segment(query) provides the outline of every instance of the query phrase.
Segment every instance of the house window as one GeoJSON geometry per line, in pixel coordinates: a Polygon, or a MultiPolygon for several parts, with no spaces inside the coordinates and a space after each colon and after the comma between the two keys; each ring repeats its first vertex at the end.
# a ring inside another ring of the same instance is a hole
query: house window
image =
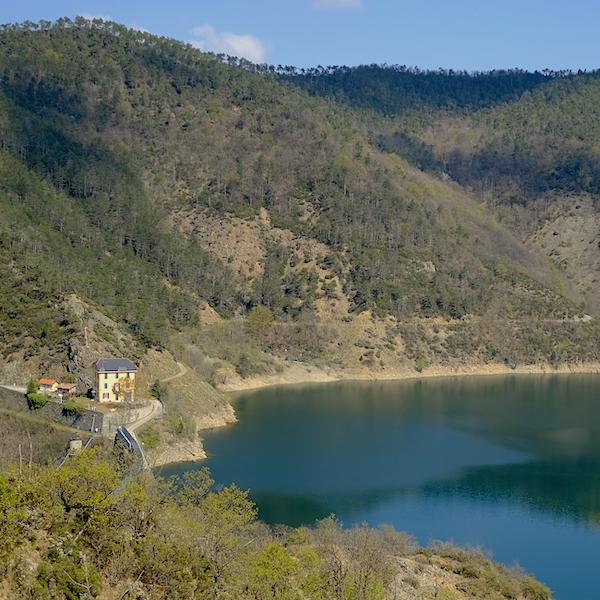
{"type": "Polygon", "coordinates": [[[106,382],[104,385],[104,389],[107,389],[108,386],[106,382]]]}
{"type": "Polygon", "coordinates": [[[115,379],[118,379],[119,378],[119,374],[117,373],[115,373],[115,379]]]}
{"type": "Polygon", "coordinates": [[[105,379],[109,378],[108,377],[108,375],[106,372],[105,374],[105,379]]]}
{"type": "Polygon", "coordinates": [[[129,372],[128,374],[127,372],[126,377],[129,378],[130,376],[129,372]]]}
{"type": "Polygon", "coordinates": [[[103,393],[103,399],[107,399],[109,398],[109,394],[107,393],[103,393]]]}

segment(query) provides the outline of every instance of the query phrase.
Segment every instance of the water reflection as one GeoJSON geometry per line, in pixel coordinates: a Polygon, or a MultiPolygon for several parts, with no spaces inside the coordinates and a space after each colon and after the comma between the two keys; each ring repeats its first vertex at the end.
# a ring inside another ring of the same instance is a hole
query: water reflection
{"type": "MultiPolygon", "coordinates": [[[[598,377],[573,375],[430,379],[400,382],[353,382],[268,389],[239,396],[235,404],[240,422],[230,427],[207,432],[205,444],[210,457],[207,463],[217,481],[250,489],[261,518],[271,523],[308,524],[333,512],[348,524],[365,520],[375,525],[385,521],[418,536],[423,544],[431,537],[486,545],[508,564],[515,558],[559,590],[562,584],[554,571],[560,562],[576,561],[568,568],[582,570],[591,557],[600,553],[600,537],[595,529],[600,513],[600,407],[597,401],[598,377]],[[542,539],[556,542],[540,549],[542,539]],[[556,550],[557,542],[570,550],[556,550]]],[[[581,572],[582,582],[574,598],[596,598],[594,583],[581,572]]],[[[570,598],[563,589],[561,600],[570,598]]]]}

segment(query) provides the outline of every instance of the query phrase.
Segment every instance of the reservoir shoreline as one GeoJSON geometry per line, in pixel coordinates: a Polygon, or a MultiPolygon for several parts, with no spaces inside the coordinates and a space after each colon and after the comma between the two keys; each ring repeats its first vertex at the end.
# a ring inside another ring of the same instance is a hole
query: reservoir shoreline
{"type": "Polygon", "coordinates": [[[239,392],[259,389],[272,386],[341,381],[387,381],[439,377],[453,377],[497,375],[532,374],[542,375],[551,374],[600,374],[600,363],[594,362],[577,364],[567,363],[555,366],[549,364],[508,366],[500,364],[467,364],[450,367],[432,366],[419,371],[414,367],[404,365],[394,368],[389,368],[373,371],[367,368],[360,370],[349,370],[324,366],[316,366],[298,362],[288,367],[284,372],[272,375],[268,374],[248,377],[244,380],[240,377],[230,378],[216,389],[223,392],[239,392]]]}
{"type": "MultiPolygon", "coordinates": [[[[272,374],[265,374],[244,379],[240,377],[229,377],[224,384],[217,386],[219,392],[232,393],[263,389],[267,387],[348,381],[398,381],[423,378],[462,377],[471,377],[501,375],[516,375],[600,374],[600,363],[594,362],[575,364],[564,363],[556,367],[548,364],[538,365],[519,365],[514,368],[499,364],[469,364],[450,367],[430,366],[420,372],[414,367],[404,365],[394,368],[372,371],[367,368],[363,370],[354,370],[313,365],[296,361],[282,373],[272,374]]],[[[167,448],[153,457],[154,468],[186,462],[190,463],[204,461],[207,457],[202,438],[195,440],[188,440],[167,448]]],[[[198,428],[198,434],[202,431],[227,426],[230,422],[206,420],[198,428]]],[[[236,422],[235,417],[230,423],[236,422]]]]}

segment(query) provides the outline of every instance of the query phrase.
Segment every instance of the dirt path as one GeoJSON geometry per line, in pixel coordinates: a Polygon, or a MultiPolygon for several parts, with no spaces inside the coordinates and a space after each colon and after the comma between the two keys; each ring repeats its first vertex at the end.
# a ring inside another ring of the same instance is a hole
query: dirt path
{"type": "Polygon", "coordinates": [[[186,374],[188,370],[187,367],[180,362],[176,362],[180,368],[180,372],[177,374],[161,380],[160,379],[161,383],[164,383],[180,377],[186,374]]]}

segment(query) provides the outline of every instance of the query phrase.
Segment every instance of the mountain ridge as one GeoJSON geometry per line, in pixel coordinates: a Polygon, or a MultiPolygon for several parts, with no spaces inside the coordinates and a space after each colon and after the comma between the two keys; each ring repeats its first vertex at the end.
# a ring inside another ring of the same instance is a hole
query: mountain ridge
{"type": "MultiPolygon", "coordinates": [[[[505,177],[480,192],[477,166],[461,186],[446,173],[459,158],[480,153],[472,139],[499,138],[492,126],[502,113],[512,132],[523,119],[514,107],[525,106],[525,114],[549,99],[548,86],[555,86],[557,102],[567,103],[596,75],[503,73],[477,75],[403,73],[403,77],[437,81],[443,95],[445,81],[482,85],[493,96],[492,82],[514,78],[513,86],[531,87],[536,98],[526,99],[529,89],[491,108],[429,111],[430,126],[423,127],[426,111],[391,120],[298,90],[274,71],[222,56],[205,54],[182,43],[131,30],[114,23],[62,20],[56,23],[6,26],[1,33],[0,64],[4,73],[0,93],[0,203],[4,238],[0,250],[6,269],[0,281],[7,307],[19,289],[23,304],[4,344],[5,360],[25,345],[38,352],[47,345],[50,331],[37,329],[29,317],[44,300],[72,293],[99,306],[131,333],[141,346],[170,348],[179,359],[186,354],[215,386],[231,368],[242,377],[283,368],[292,357],[336,369],[345,325],[364,312],[395,329],[381,348],[363,348],[355,358],[361,369],[381,369],[381,362],[415,368],[417,363],[444,368],[470,361],[474,364],[557,366],[598,361],[596,316],[600,316],[592,275],[574,267],[575,259],[556,260],[543,232],[558,206],[568,206],[563,186],[574,180],[572,172],[542,198],[537,191],[526,203],[506,195],[505,177]],[[445,167],[421,171],[417,143],[445,167]],[[226,320],[211,324],[202,323],[202,308],[207,305],[226,320]],[[462,139],[473,122],[481,133],[462,139]],[[404,135],[410,146],[395,144],[404,135]]],[[[588,182],[568,192],[595,223],[594,169],[588,182]]],[[[571,244],[590,244],[596,233],[590,225],[583,242],[571,235],[571,244]]],[[[69,320],[57,317],[56,341],[69,320]]],[[[593,149],[595,128],[580,146],[593,149]]],[[[565,131],[566,148],[580,125],[565,131]]],[[[492,161],[491,177],[502,164],[492,161]]],[[[558,140],[556,131],[543,134],[558,140]]]]}

